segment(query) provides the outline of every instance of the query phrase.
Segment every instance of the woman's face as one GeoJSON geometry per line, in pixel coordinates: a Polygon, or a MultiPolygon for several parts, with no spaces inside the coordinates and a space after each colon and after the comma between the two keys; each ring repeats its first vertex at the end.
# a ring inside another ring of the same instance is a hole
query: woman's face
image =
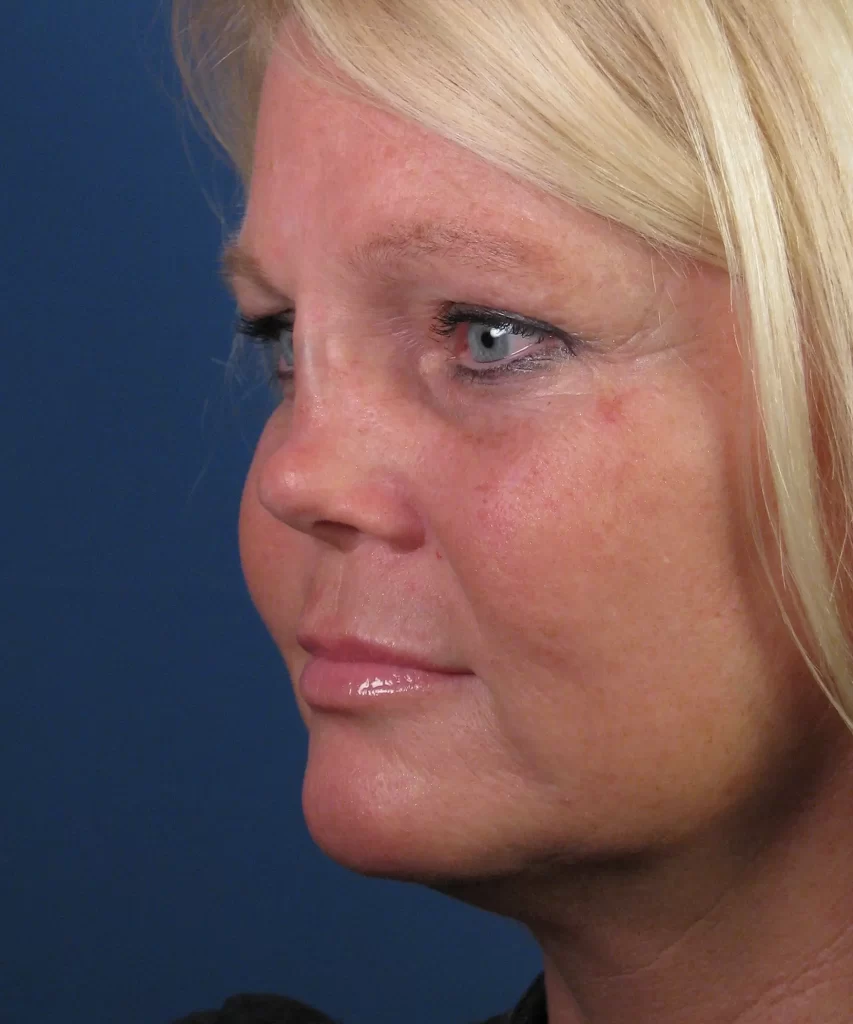
{"type": "Polygon", "coordinates": [[[272,61],[263,90],[252,192],[232,271],[243,314],[259,318],[295,309],[294,378],[260,438],[245,488],[240,521],[241,556],[252,597],[287,664],[310,735],[303,804],[310,831],[328,854],[359,871],[427,880],[514,874],[542,862],[628,852],[685,839],[734,816],[757,797],[823,706],[777,613],[754,556],[740,487],[744,453],[756,418],[734,332],[729,278],[721,271],[660,256],[625,231],[519,183],[448,141],[300,75],[281,54],[272,61]],[[406,671],[372,675],[347,639],[382,645],[405,665],[417,660],[453,672],[422,687],[399,685],[406,671]],[[301,690],[297,682],[310,658],[307,647],[351,664],[319,663],[323,686],[301,690]],[[542,321],[554,330],[493,326],[484,308],[542,321]]]}

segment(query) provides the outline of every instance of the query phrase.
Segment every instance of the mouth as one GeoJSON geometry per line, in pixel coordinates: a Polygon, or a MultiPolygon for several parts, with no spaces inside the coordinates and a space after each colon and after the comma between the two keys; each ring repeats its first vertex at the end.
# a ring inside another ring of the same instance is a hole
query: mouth
{"type": "Polygon", "coordinates": [[[311,656],[301,672],[297,685],[300,694],[308,706],[319,711],[358,711],[376,707],[376,701],[396,703],[435,694],[474,674],[469,670],[395,644],[391,645],[352,636],[322,636],[300,632],[296,640],[311,656]]]}

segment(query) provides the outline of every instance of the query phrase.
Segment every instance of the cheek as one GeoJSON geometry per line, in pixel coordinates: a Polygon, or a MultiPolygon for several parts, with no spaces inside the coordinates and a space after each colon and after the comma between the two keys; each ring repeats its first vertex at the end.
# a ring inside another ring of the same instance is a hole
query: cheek
{"type": "Polygon", "coordinates": [[[496,715],[510,743],[538,773],[560,778],[569,757],[573,767],[612,764],[601,752],[645,764],[649,749],[668,750],[674,762],[694,754],[680,748],[684,737],[715,733],[721,749],[740,729],[754,707],[772,697],[770,661],[773,650],[790,649],[782,630],[769,643],[756,626],[750,590],[756,578],[743,541],[750,534],[738,500],[736,464],[717,417],[706,418],[698,403],[663,401],[652,392],[625,397],[617,417],[600,402],[553,420],[510,455],[469,463],[456,489],[471,496],[467,508],[443,524],[451,562],[476,625],[478,672],[487,680],[496,715]]]}
{"type": "Polygon", "coordinates": [[[612,403],[589,403],[589,409],[564,409],[537,426],[536,433],[522,432],[522,444],[494,448],[493,458],[480,449],[476,463],[463,466],[455,490],[469,498],[447,531],[464,542],[454,546],[454,561],[472,602],[486,618],[523,635],[524,644],[560,636],[576,644],[569,626],[618,624],[624,630],[626,608],[652,598],[664,599],[679,576],[698,584],[696,570],[704,565],[711,575],[727,573],[728,567],[720,562],[720,551],[731,531],[732,505],[724,458],[717,442],[696,444],[682,419],[678,444],[668,444],[661,413],[638,395],[631,419],[613,420],[607,411],[612,403]]]}

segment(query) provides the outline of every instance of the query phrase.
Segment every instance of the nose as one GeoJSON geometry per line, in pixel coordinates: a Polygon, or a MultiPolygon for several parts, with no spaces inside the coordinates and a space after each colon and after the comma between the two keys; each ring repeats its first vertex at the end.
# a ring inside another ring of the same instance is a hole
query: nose
{"type": "Polygon", "coordinates": [[[411,432],[411,416],[407,416],[400,399],[330,396],[308,402],[295,400],[293,406],[275,413],[258,447],[253,468],[257,500],[268,513],[294,529],[345,551],[365,537],[377,538],[396,551],[411,551],[424,544],[425,525],[416,505],[412,485],[418,462],[411,432]]]}

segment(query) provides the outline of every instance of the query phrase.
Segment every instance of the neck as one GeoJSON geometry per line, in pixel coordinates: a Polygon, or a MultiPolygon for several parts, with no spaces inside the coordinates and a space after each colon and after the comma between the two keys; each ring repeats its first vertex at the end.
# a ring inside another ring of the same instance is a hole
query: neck
{"type": "Polygon", "coordinates": [[[845,1024],[853,1007],[853,741],[846,730],[837,732],[831,745],[791,766],[791,782],[738,820],[720,824],[686,846],[591,866],[543,870],[534,881],[520,878],[494,900],[471,900],[499,912],[509,913],[528,927],[543,950],[549,1024],[682,1024],[687,1019],[709,1024],[845,1024]]]}

